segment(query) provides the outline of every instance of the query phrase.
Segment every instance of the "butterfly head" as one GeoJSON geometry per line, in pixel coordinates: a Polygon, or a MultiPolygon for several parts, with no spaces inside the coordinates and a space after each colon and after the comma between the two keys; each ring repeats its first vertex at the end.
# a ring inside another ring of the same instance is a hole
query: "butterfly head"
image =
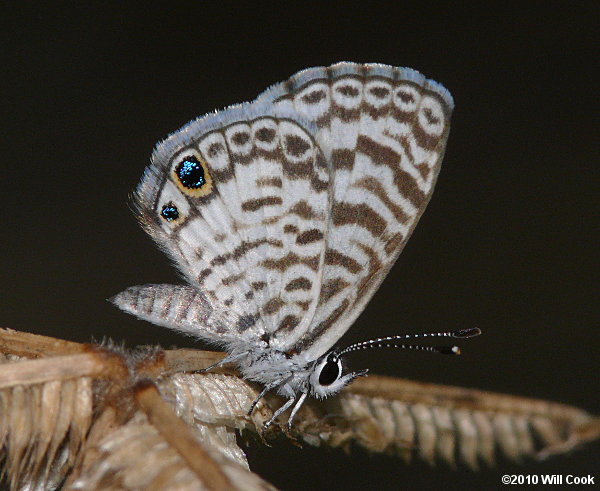
{"type": "Polygon", "coordinates": [[[338,392],[355,378],[365,375],[368,370],[344,374],[342,359],[345,355],[354,351],[372,348],[396,348],[456,355],[460,354],[460,349],[456,346],[430,346],[399,344],[397,341],[414,338],[437,337],[468,338],[477,336],[482,332],[477,328],[469,328],[450,332],[445,332],[414,334],[378,338],[350,345],[342,350],[334,350],[327,353],[317,360],[310,375],[309,381],[313,394],[319,398],[325,398],[338,392]]]}

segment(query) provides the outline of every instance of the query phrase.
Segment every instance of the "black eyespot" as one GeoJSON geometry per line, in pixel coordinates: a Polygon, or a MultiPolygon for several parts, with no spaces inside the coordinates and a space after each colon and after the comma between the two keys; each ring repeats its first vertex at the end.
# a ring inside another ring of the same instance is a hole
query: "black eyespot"
{"type": "Polygon", "coordinates": [[[194,155],[184,157],[175,169],[176,174],[183,186],[190,189],[200,189],[206,182],[205,173],[203,167],[194,155]]]}
{"type": "Polygon", "coordinates": [[[161,211],[161,215],[166,221],[170,222],[175,220],[180,217],[179,216],[179,212],[176,206],[171,203],[170,203],[163,206],[161,211]]]}
{"type": "Polygon", "coordinates": [[[340,370],[339,365],[337,359],[328,358],[327,362],[325,364],[321,370],[319,377],[319,383],[324,386],[328,386],[337,380],[340,374],[340,370]]]}

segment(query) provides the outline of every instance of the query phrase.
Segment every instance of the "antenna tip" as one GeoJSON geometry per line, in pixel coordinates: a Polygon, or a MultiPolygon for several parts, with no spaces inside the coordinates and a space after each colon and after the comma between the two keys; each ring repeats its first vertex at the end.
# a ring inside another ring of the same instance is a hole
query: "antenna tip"
{"type": "Polygon", "coordinates": [[[461,351],[459,347],[457,346],[441,346],[436,348],[437,351],[442,354],[456,355],[460,355],[461,351]]]}
{"type": "Polygon", "coordinates": [[[475,327],[473,328],[469,328],[456,331],[452,333],[452,336],[456,338],[469,338],[477,336],[481,334],[481,330],[479,328],[475,327]]]}

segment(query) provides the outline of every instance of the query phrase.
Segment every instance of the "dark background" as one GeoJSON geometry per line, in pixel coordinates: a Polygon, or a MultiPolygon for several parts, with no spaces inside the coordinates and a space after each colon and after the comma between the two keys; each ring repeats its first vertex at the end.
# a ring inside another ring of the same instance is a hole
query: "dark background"
{"type": "MultiPolygon", "coordinates": [[[[122,314],[104,300],[132,284],[180,281],[168,262],[137,225],[126,204],[156,142],[200,114],[256,97],[262,90],[301,69],[343,60],[409,66],[446,85],[457,102],[445,160],[434,197],[397,265],[343,342],[357,341],[371,336],[480,326],[485,335],[463,343],[463,358],[386,351],[357,354],[353,366],[418,380],[479,388],[559,401],[599,413],[598,337],[598,95],[597,84],[599,8],[597,2],[529,2],[473,3],[473,8],[427,2],[390,7],[391,2],[289,4],[274,12],[264,4],[226,3],[102,4],[88,8],[74,3],[4,4],[0,13],[2,158],[1,295],[0,325],[83,342],[108,336],[131,345],[193,346],[190,340],[122,314]]],[[[499,487],[502,473],[600,475],[598,443],[566,457],[520,467],[508,464],[476,474],[419,464],[406,467],[400,460],[382,456],[303,448],[281,442],[268,449],[257,443],[247,449],[252,468],[283,489],[360,489],[499,487]]]]}

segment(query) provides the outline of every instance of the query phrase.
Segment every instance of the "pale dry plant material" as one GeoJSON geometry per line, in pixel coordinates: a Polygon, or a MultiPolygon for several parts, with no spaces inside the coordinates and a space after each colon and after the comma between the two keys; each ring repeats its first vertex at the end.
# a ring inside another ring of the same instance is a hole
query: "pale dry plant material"
{"type": "MultiPolygon", "coordinates": [[[[145,349],[130,352],[110,346],[86,345],[7,330],[0,330],[0,353],[4,353],[0,369],[0,440],[4,474],[12,489],[245,489],[273,489],[271,485],[249,470],[245,455],[236,442],[236,431],[261,429],[281,400],[269,395],[249,418],[247,410],[259,389],[231,372],[189,373],[216,362],[223,354],[202,351],[145,349]]],[[[517,461],[563,453],[600,436],[600,419],[572,406],[469,389],[418,383],[394,378],[371,376],[351,384],[339,397],[323,402],[311,401],[300,412],[292,437],[312,445],[351,448],[354,443],[374,452],[397,454],[408,461],[415,456],[430,463],[463,464],[475,469],[482,465],[493,465],[500,456],[517,461]]],[[[281,432],[273,427],[260,437],[269,439],[281,432]]]]}

